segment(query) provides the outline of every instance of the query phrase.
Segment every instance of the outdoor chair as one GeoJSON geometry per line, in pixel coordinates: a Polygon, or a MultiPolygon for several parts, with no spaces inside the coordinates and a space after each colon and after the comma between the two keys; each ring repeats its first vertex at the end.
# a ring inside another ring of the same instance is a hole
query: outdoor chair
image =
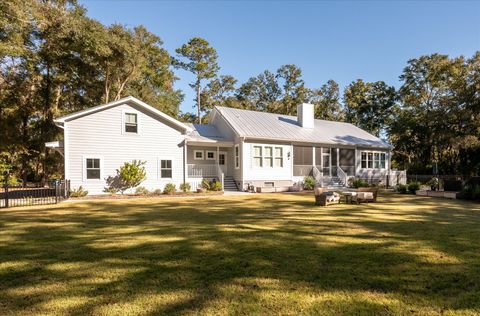
{"type": "Polygon", "coordinates": [[[360,203],[365,202],[377,202],[378,188],[372,188],[360,187],[362,188],[358,188],[356,194],[352,196],[352,202],[360,203]]]}
{"type": "Polygon", "coordinates": [[[338,204],[340,200],[340,196],[338,193],[331,191],[327,191],[327,188],[318,187],[314,189],[315,195],[315,204],[319,206],[326,206],[332,204],[338,204]]]}

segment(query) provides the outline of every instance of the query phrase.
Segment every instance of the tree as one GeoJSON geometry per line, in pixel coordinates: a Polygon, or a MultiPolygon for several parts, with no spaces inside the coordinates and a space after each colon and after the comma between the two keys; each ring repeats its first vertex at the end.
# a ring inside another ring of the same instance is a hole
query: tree
{"type": "Polygon", "coordinates": [[[201,103],[204,105],[204,109],[211,109],[215,106],[219,106],[238,107],[238,102],[235,96],[237,80],[232,76],[227,75],[223,75],[219,77],[212,80],[203,90],[201,94],[201,103]]]}
{"type": "Polygon", "coordinates": [[[217,58],[218,58],[216,50],[210,46],[209,42],[201,38],[196,37],[191,39],[185,44],[176,50],[178,58],[174,60],[174,64],[178,67],[191,72],[195,75],[196,79],[190,86],[196,90],[197,95],[196,95],[198,123],[201,124],[201,117],[202,113],[201,102],[201,88],[202,80],[207,80],[215,77],[219,69],[217,62],[217,58]]]}
{"type": "Polygon", "coordinates": [[[392,121],[397,99],[397,94],[394,87],[386,85],[384,81],[370,82],[365,82],[360,79],[348,85],[344,92],[344,97],[345,117],[346,121],[354,124],[372,133],[377,136],[381,136],[385,132],[387,127],[392,121]]]}
{"type": "Polygon", "coordinates": [[[141,26],[131,29],[116,25],[107,28],[99,22],[87,17],[85,9],[74,1],[62,0],[39,1],[35,0],[9,1],[0,0],[0,86],[0,151],[10,153],[15,172],[21,176],[24,182],[44,180],[50,177],[60,177],[62,170],[62,156],[50,152],[44,147],[45,142],[61,138],[61,130],[54,125],[53,118],[128,95],[138,96],[153,106],[175,116],[183,94],[173,89],[174,76],[171,67],[171,57],[161,46],[161,40],[141,26]]]}
{"type": "Polygon", "coordinates": [[[319,119],[341,121],[344,119],[344,115],[343,111],[341,107],[339,93],[339,85],[333,80],[329,80],[326,84],[322,85],[320,89],[316,89],[311,91],[312,96],[309,97],[309,101],[315,105],[315,117],[319,119]]]}
{"type": "Polygon", "coordinates": [[[289,115],[296,115],[296,109],[298,104],[308,101],[308,97],[311,91],[307,88],[306,89],[303,79],[301,79],[302,73],[301,69],[295,65],[291,64],[287,64],[280,67],[277,71],[276,79],[280,81],[283,88],[283,93],[280,105],[276,112],[289,115]]]}
{"type": "Polygon", "coordinates": [[[403,124],[395,122],[390,129],[390,138],[395,147],[395,159],[412,172],[431,172],[432,163],[437,162],[441,173],[454,173],[461,172],[468,175],[478,172],[480,162],[478,158],[479,148],[479,116],[478,89],[480,85],[480,59],[478,53],[467,61],[463,56],[456,58],[450,58],[446,55],[432,54],[409,60],[400,78],[403,82],[400,92],[402,107],[399,116],[403,124]]]}
{"type": "Polygon", "coordinates": [[[257,76],[249,78],[245,83],[241,85],[237,91],[236,96],[241,105],[242,108],[261,111],[272,111],[277,107],[277,103],[280,97],[282,92],[280,87],[274,74],[267,70],[257,76]]]}

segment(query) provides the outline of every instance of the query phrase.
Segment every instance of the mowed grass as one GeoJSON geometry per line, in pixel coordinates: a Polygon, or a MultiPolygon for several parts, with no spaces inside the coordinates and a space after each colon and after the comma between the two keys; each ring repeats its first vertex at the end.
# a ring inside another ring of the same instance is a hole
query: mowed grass
{"type": "Polygon", "coordinates": [[[271,194],[191,199],[173,198],[63,203],[51,206],[0,210],[0,315],[18,314],[131,315],[203,314],[220,315],[230,314],[247,315],[349,314],[354,315],[427,314],[480,314],[480,205],[467,202],[392,194],[384,195],[374,204],[315,207],[311,194],[271,194]]]}

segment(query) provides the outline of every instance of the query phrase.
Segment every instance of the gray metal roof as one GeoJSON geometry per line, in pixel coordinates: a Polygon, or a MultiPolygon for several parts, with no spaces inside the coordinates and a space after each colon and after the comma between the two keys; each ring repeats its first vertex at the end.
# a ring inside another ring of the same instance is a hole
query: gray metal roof
{"type": "Polygon", "coordinates": [[[219,142],[228,142],[233,140],[228,139],[223,136],[214,125],[206,124],[199,124],[185,123],[194,130],[188,134],[189,140],[208,141],[219,142]]]}
{"type": "Polygon", "coordinates": [[[371,147],[390,148],[390,145],[379,138],[349,123],[323,120],[315,120],[313,129],[304,128],[298,125],[297,121],[297,117],[285,115],[223,107],[216,107],[216,108],[241,137],[299,142],[329,144],[361,146],[371,147]]]}

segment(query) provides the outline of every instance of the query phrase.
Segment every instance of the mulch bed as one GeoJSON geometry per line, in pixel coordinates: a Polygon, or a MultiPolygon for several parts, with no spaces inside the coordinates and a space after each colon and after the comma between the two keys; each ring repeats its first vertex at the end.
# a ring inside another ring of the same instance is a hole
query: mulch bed
{"type": "Polygon", "coordinates": [[[127,194],[116,194],[108,195],[110,194],[100,195],[88,195],[84,197],[70,197],[69,200],[113,200],[135,199],[148,198],[159,198],[182,197],[192,197],[213,196],[217,196],[225,194],[221,191],[210,191],[212,192],[201,193],[191,192],[183,193],[185,192],[180,192],[173,194],[149,194],[145,195],[127,194]]]}

